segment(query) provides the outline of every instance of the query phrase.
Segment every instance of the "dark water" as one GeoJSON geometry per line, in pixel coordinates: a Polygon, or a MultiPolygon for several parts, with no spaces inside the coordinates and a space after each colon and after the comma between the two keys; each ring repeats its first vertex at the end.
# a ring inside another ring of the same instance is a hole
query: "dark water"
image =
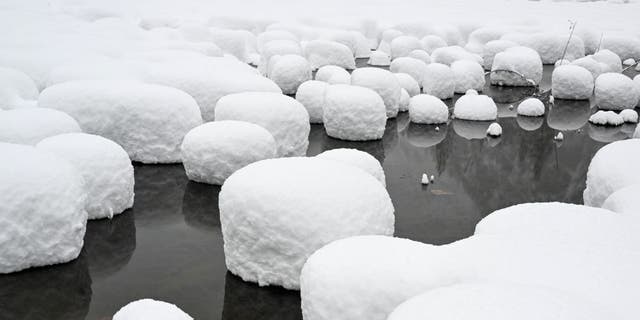
{"type": "MultiPolygon", "coordinates": [[[[109,319],[120,307],[133,300],[148,297],[173,302],[197,319],[247,320],[251,319],[278,320],[301,319],[298,292],[272,287],[262,288],[242,281],[226,271],[217,203],[220,188],[188,181],[181,165],[135,165],[135,207],[113,219],[89,222],[83,251],[78,259],[70,263],[0,276],[0,319],[109,319]]],[[[496,139],[485,138],[487,123],[454,120],[435,131],[435,126],[410,124],[406,113],[388,122],[384,138],[379,141],[357,143],[337,140],[326,136],[321,125],[313,125],[310,135],[309,156],[329,149],[347,147],[359,149],[370,153],[383,163],[389,191],[396,209],[396,235],[433,244],[444,244],[469,236],[479,220],[496,209],[523,202],[540,201],[558,201],[581,203],[586,173],[591,157],[605,143],[630,137],[635,126],[612,128],[592,126],[586,121],[594,110],[589,102],[557,101],[544,117],[536,118],[517,117],[508,106],[534,93],[533,89],[512,89],[491,87],[486,90],[500,105],[500,123],[503,128],[503,137],[496,139]],[[435,183],[423,187],[419,182],[423,171],[435,176],[435,183]],[[563,130],[565,139],[559,143],[552,139],[559,130],[563,130]]],[[[550,72],[548,68],[541,90],[548,89],[550,72]]]]}

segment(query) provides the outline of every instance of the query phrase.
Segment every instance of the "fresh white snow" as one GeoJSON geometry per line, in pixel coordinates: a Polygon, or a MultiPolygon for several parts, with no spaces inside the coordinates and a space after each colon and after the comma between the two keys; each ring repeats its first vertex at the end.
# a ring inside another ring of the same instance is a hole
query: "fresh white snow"
{"type": "Polygon", "coordinates": [[[326,89],[323,120],[327,135],[338,139],[360,141],[381,139],[384,133],[387,117],[386,109],[382,98],[373,90],[363,87],[347,85],[331,85],[326,89]]]}
{"type": "Polygon", "coordinates": [[[34,145],[43,139],[47,137],[65,133],[82,132],[77,121],[67,114],[61,111],[43,108],[23,108],[4,111],[0,111],[0,142],[34,145]]]}
{"type": "Polygon", "coordinates": [[[409,114],[411,122],[427,124],[436,124],[447,123],[449,116],[449,110],[445,103],[436,97],[428,94],[420,94],[411,98],[409,106],[409,114]]]}

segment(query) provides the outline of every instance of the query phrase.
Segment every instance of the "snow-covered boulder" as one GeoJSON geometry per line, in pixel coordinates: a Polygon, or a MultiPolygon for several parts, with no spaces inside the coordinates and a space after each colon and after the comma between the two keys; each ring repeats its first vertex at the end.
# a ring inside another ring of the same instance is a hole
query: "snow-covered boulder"
{"type": "Polygon", "coordinates": [[[249,164],[254,162],[275,157],[277,152],[277,145],[271,133],[259,125],[243,121],[221,120],[203,124],[191,130],[185,136],[181,148],[183,164],[188,178],[197,182],[221,185],[232,173],[249,164]]]}
{"type": "Polygon", "coordinates": [[[426,71],[427,64],[421,60],[409,57],[400,57],[393,60],[390,65],[389,70],[394,73],[406,73],[412,76],[418,83],[422,83],[425,75],[426,71]]]}
{"type": "Polygon", "coordinates": [[[256,282],[260,285],[278,285],[290,289],[299,289],[300,273],[304,263],[311,254],[330,242],[356,235],[392,235],[394,231],[394,209],[386,189],[376,178],[361,169],[334,161],[317,158],[282,158],[256,162],[237,171],[227,179],[221,190],[219,197],[220,215],[227,269],[247,281],[256,282]]]}
{"type": "Polygon", "coordinates": [[[85,208],[88,214],[88,219],[110,218],[132,207],[134,202],[134,171],[127,153],[122,147],[110,140],[99,136],[82,133],[67,133],[43,139],[35,146],[39,149],[51,152],[71,163],[83,177],[85,182],[85,188],[88,194],[87,202],[85,208]]]}
{"type": "Polygon", "coordinates": [[[304,53],[311,65],[314,70],[326,65],[335,65],[351,70],[355,69],[355,60],[353,52],[345,45],[334,41],[320,40],[313,40],[306,43],[304,47],[304,53]]]}
{"type": "Polygon", "coordinates": [[[601,74],[609,70],[609,66],[601,62],[597,61],[591,56],[587,56],[582,58],[576,59],[570,63],[574,65],[580,66],[588,70],[592,74],[594,81],[601,74]]]}
{"type": "Polygon", "coordinates": [[[277,156],[300,156],[305,154],[309,143],[308,137],[310,130],[309,114],[301,103],[292,98],[282,94],[266,92],[245,92],[225,96],[218,101],[215,113],[216,120],[234,120],[250,122],[262,126],[272,134],[278,146],[277,156]]]}
{"type": "Polygon", "coordinates": [[[495,56],[499,53],[504,51],[509,48],[518,46],[518,44],[512,41],[504,40],[494,40],[487,42],[484,46],[483,53],[482,58],[483,56],[483,67],[487,70],[491,70],[495,56]]]}
{"type": "Polygon", "coordinates": [[[327,135],[336,138],[346,140],[360,141],[381,139],[385,130],[387,115],[384,102],[380,96],[374,91],[365,87],[346,85],[331,85],[326,89],[323,120],[327,135]]]}
{"type": "Polygon", "coordinates": [[[401,88],[405,89],[409,96],[412,97],[420,93],[420,83],[415,80],[412,76],[406,73],[393,73],[396,77],[401,88]]]}
{"type": "Polygon", "coordinates": [[[536,51],[527,47],[518,46],[509,48],[502,52],[496,54],[491,68],[490,81],[492,85],[511,86],[535,86],[541,83],[543,71],[543,66],[540,57],[536,51]]]}
{"type": "Polygon", "coordinates": [[[5,143],[0,143],[0,154],[2,154],[2,164],[0,168],[0,208],[0,227],[3,231],[0,237],[0,273],[10,273],[33,267],[67,262],[77,258],[83,245],[83,238],[86,230],[87,214],[85,210],[87,194],[85,190],[84,180],[76,168],[68,162],[48,152],[42,151],[30,146],[5,143]]]}
{"type": "Polygon", "coordinates": [[[468,60],[460,60],[451,64],[451,71],[453,72],[455,79],[455,93],[465,93],[468,89],[473,89],[477,91],[482,91],[486,82],[483,68],[479,63],[468,60]]]}
{"type": "Polygon", "coordinates": [[[586,188],[583,194],[584,204],[589,206],[600,207],[606,198],[614,192],[624,187],[634,184],[640,183],[640,172],[634,168],[640,159],[640,139],[627,140],[617,141],[604,146],[596,153],[592,159],[587,173],[586,188]]]}
{"type": "Polygon", "coordinates": [[[327,65],[319,68],[315,75],[315,80],[325,82],[331,84],[351,84],[351,76],[349,72],[343,68],[338,66],[331,65],[327,65]]]}
{"type": "Polygon", "coordinates": [[[382,51],[377,50],[372,52],[367,63],[368,65],[375,66],[390,66],[391,62],[390,56],[386,53],[382,51]]]}
{"type": "Polygon", "coordinates": [[[43,139],[52,136],[65,133],[82,132],[77,121],[65,113],[60,111],[43,108],[23,108],[4,111],[0,110],[0,142],[34,145],[43,139]]]}
{"type": "Polygon", "coordinates": [[[193,320],[193,318],[173,304],[161,301],[150,299],[143,299],[131,302],[119,309],[113,316],[113,320],[145,320],[149,319],[160,320],[193,320]]]}
{"type": "Polygon", "coordinates": [[[390,43],[390,50],[391,58],[394,59],[401,57],[405,57],[409,55],[413,50],[423,49],[421,41],[415,37],[406,35],[402,35],[393,39],[390,43]]]}
{"type": "Polygon", "coordinates": [[[427,35],[421,39],[422,44],[423,48],[427,53],[432,54],[436,49],[448,46],[447,42],[440,37],[436,35],[427,35]]]}
{"type": "Polygon", "coordinates": [[[423,81],[421,84],[424,93],[432,95],[440,99],[449,99],[453,97],[455,92],[456,80],[455,74],[453,72],[450,67],[444,64],[436,63],[432,63],[427,66],[423,81]]]}
{"type": "Polygon", "coordinates": [[[295,94],[300,84],[306,81],[311,80],[312,76],[311,67],[308,61],[304,57],[297,55],[285,55],[281,56],[275,56],[271,58],[274,62],[271,68],[270,67],[268,77],[278,85],[284,94],[295,94]]]}
{"type": "Polygon", "coordinates": [[[39,91],[34,81],[25,73],[19,70],[11,68],[0,67],[0,111],[3,109],[12,109],[32,106],[37,99],[39,91]]]}
{"type": "Polygon", "coordinates": [[[537,51],[541,58],[543,64],[553,64],[563,58],[563,53],[565,59],[572,60],[586,56],[585,55],[585,50],[584,43],[581,38],[575,35],[568,41],[568,35],[562,35],[555,33],[538,33],[530,35],[526,45],[537,51]]]}
{"type": "Polygon", "coordinates": [[[478,63],[482,63],[483,59],[479,55],[473,54],[467,51],[463,48],[459,46],[450,46],[436,49],[431,53],[432,62],[436,63],[440,63],[450,65],[456,61],[461,60],[468,60],[473,61],[478,63]]]}
{"type": "Polygon", "coordinates": [[[439,124],[448,122],[449,112],[448,107],[438,98],[434,96],[426,94],[420,94],[411,98],[409,108],[409,114],[411,122],[426,124],[439,124]]]}
{"type": "Polygon", "coordinates": [[[603,63],[608,66],[608,70],[604,70],[601,72],[616,72],[618,73],[622,71],[622,61],[620,57],[615,53],[608,49],[600,50],[592,55],[592,58],[597,61],[603,63]]]}
{"type": "Polygon", "coordinates": [[[329,84],[323,81],[309,80],[300,85],[296,93],[295,99],[305,107],[309,115],[309,119],[310,123],[323,123],[323,113],[325,97],[325,93],[329,84]]]}
{"type": "Polygon", "coordinates": [[[41,93],[38,103],[40,107],[55,109],[66,112],[77,120],[84,132],[99,135],[114,141],[126,150],[131,160],[146,163],[172,163],[181,162],[180,145],[184,136],[188,131],[202,123],[199,109],[195,100],[183,91],[165,86],[123,81],[71,81],[49,87],[41,93]]]}
{"type": "Polygon", "coordinates": [[[422,61],[426,64],[430,64],[431,62],[431,58],[429,53],[424,50],[420,49],[416,49],[416,50],[411,51],[408,56],[422,61]]]}
{"type": "Polygon", "coordinates": [[[386,181],[384,171],[379,161],[370,154],[356,149],[339,148],[325,151],[315,156],[327,160],[336,161],[347,165],[351,165],[361,169],[370,174],[379,181],[384,186],[386,186],[386,181]]]}
{"type": "Polygon", "coordinates": [[[531,117],[536,117],[544,115],[545,111],[545,106],[543,102],[536,98],[527,98],[518,105],[517,110],[517,114],[519,115],[531,117]]]}
{"type": "Polygon", "coordinates": [[[477,93],[469,92],[458,99],[455,104],[453,114],[456,119],[482,121],[491,121],[497,119],[497,106],[491,97],[484,95],[478,95],[477,93]]]}
{"type": "Polygon", "coordinates": [[[637,89],[633,80],[624,74],[616,73],[603,73],[595,80],[595,102],[598,108],[608,110],[615,110],[632,109],[637,105],[640,98],[640,93],[637,89]]]}
{"type": "Polygon", "coordinates": [[[387,118],[392,118],[396,117],[399,109],[400,87],[398,80],[391,72],[383,69],[370,67],[366,67],[364,68],[359,68],[353,71],[351,77],[352,81],[352,85],[364,87],[371,89],[380,95],[384,102],[386,109],[387,118]]]}
{"type": "Polygon", "coordinates": [[[589,118],[589,122],[597,125],[618,126],[624,124],[624,120],[622,116],[613,111],[604,111],[600,110],[594,114],[589,118]]]}
{"type": "Polygon", "coordinates": [[[589,99],[593,95],[594,81],[592,74],[585,68],[575,65],[563,65],[554,69],[552,76],[552,93],[553,97],[558,99],[581,100],[589,99]]]}
{"type": "Polygon", "coordinates": [[[602,48],[609,50],[617,54],[621,60],[632,59],[640,59],[640,39],[637,37],[631,36],[605,35],[602,40],[602,48]]]}
{"type": "Polygon", "coordinates": [[[628,214],[632,214],[636,216],[636,217],[640,217],[640,204],[639,200],[638,195],[640,191],[640,184],[634,184],[619,189],[608,196],[602,205],[602,208],[613,211],[619,213],[628,214]]]}

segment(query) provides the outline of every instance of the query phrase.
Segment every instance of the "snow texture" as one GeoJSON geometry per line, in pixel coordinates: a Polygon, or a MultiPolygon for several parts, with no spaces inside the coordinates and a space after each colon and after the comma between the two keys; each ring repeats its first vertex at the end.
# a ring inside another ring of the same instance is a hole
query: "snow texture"
{"type": "Polygon", "coordinates": [[[448,65],[437,63],[432,63],[427,66],[423,81],[421,84],[424,93],[432,95],[441,99],[449,99],[454,96],[456,81],[455,75],[448,65]]]}
{"type": "Polygon", "coordinates": [[[468,93],[456,100],[453,113],[456,119],[482,121],[491,121],[497,119],[497,106],[490,96],[468,93]]]}
{"type": "Polygon", "coordinates": [[[619,114],[622,118],[625,123],[638,123],[638,114],[635,110],[631,109],[624,109],[626,110],[622,110],[619,114]]]}
{"type": "Polygon", "coordinates": [[[296,55],[302,55],[303,53],[302,48],[299,42],[294,40],[286,39],[278,39],[267,42],[263,46],[261,52],[261,57],[260,62],[258,68],[262,74],[268,74],[269,71],[268,68],[271,58],[280,55],[287,55],[291,54],[296,55]]]}
{"type": "Polygon", "coordinates": [[[42,108],[22,108],[4,111],[0,111],[0,142],[34,145],[43,139],[52,136],[65,133],[81,132],[80,126],[72,117],[65,113],[60,111],[42,108]]]}
{"type": "Polygon", "coordinates": [[[312,79],[311,67],[308,61],[304,57],[297,55],[283,55],[281,56],[275,56],[270,59],[275,59],[273,66],[269,70],[269,78],[275,82],[279,86],[283,93],[288,95],[295,94],[299,86],[304,82],[312,79]]]}
{"type": "Polygon", "coordinates": [[[517,112],[518,115],[526,116],[531,117],[536,117],[544,115],[545,111],[545,107],[543,102],[536,98],[527,98],[518,105],[517,112]]]}
{"type": "Polygon", "coordinates": [[[420,94],[411,98],[409,108],[409,114],[411,122],[426,124],[439,124],[448,122],[449,110],[445,103],[438,98],[434,96],[426,94],[420,94]]]}
{"type": "Polygon", "coordinates": [[[587,56],[582,58],[576,59],[570,63],[574,65],[580,66],[588,70],[592,74],[594,81],[601,74],[608,71],[610,67],[601,62],[597,61],[591,56],[587,56]]]}
{"type": "Polygon", "coordinates": [[[606,110],[616,110],[631,109],[635,107],[640,99],[640,91],[637,90],[636,85],[633,80],[624,74],[616,73],[603,73],[595,80],[595,102],[598,108],[606,110]]]}
{"type": "Polygon", "coordinates": [[[572,60],[580,58],[585,56],[584,42],[580,37],[574,34],[568,43],[568,35],[562,35],[555,33],[537,33],[530,35],[526,45],[539,53],[542,63],[547,64],[554,64],[563,58],[563,52],[565,59],[572,60]]]}
{"type": "Polygon", "coordinates": [[[327,135],[339,139],[357,141],[374,140],[381,139],[385,130],[387,116],[384,102],[380,96],[373,90],[363,87],[347,85],[331,85],[326,89],[323,120],[327,135]]]}
{"type": "Polygon", "coordinates": [[[421,49],[417,49],[412,51],[411,51],[408,56],[422,61],[426,64],[430,64],[431,63],[431,59],[430,54],[425,51],[421,49]]]}
{"type": "Polygon", "coordinates": [[[597,61],[603,63],[608,66],[608,69],[601,71],[604,72],[614,72],[618,73],[622,71],[622,62],[620,57],[615,53],[608,49],[600,50],[592,55],[592,58],[597,61]]]}
{"type": "Polygon", "coordinates": [[[427,53],[432,54],[436,49],[448,46],[446,41],[444,40],[440,37],[436,35],[427,35],[421,39],[422,44],[423,48],[427,53]]]}
{"type": "Polygon", "coordinates": [[[323,119],[325,99],[325,94],[329,84],[323,81],[309,80],[300,85],[296,93],[295,99],[303,105],[309,114],[309,119],[310,123],[322,123],[323,119]]]}
{"type": "Polygon", "coordinates": [[[594,80],[592,74],[585,68],[575,65],[563,65],[554,69],[552,76],[552,95],[557,99],[580,100],[584,100],[588,99],[593,95],[594,85],[594,80]]]}
{"type": "Polygon", "coordinates": [[[113,316],[113,320],[193,320],[193,318],[173,304],[161,301],[150,299],[143,299],[135,301],[129,303],[117,311],[113,316]]]}
{"type": "Polygon", "coordinates": [[[483,52],[483,66],[485,70],[491,70],[495,56],[499,53],[504,51],[509,48],[514,47],[519,45],[513,41],[503,40],[491,40],[484,45],[483,52]]]}
{"type": "Polygon", "coordinates": [[[367,63],[368,65],[375,66],[390,66],[391,62],[390,56],[386,53],[382,51],[377,50],[377,51],[372,52],[367,63]]]}
{"type": "Polygon", "coordinates": [[[502,52],[496,54],[492,66],[490,77],[491,85],[514,86],[536,86],[542,81],[543,67],[542,62],[537,52],[532,49],[525,47],[518,46],[509,48],[502,52]]]}
{"type": "Polygon", "coordinates": [[[455,62],[459,60],[466,60],[473,61],[478,63],[482,63],[483,61],[482,57],[478,56],[467,51],[463,48],[459,46],[449,46],[436,49],[431,53],[432,62],[436,63],[440,63],[450,65],[455,62]]]}
{"type": "Polygon", "coordinates": [[[405,89],[411,98],[412,97],[418,94],[420,94],[420,83],[415,80],[412,76],[406,73],[393,73],[396,77],[401,88],[405,89]]]}
{"type": "Polygon", "coordinates": [[[402,35],[395,38],[390,42],[390,53],[393,60],[400,57],[407,57],[414,50],[423,49],[421,41],[415,37],[406,35],[402,35]]]}
{"type": "Polygon", "coordinates": [[[367,152],[360,151],[356,149],[339,148],[325,151],[317,155],[316,157],[326,160],[336,161],[341,163],[359,168],[370,174],[379,181],[382,185],[386,187],[385,173],[380,162],[367,152]]]}
{"type": "Polygon", "coordinates": [[[451,64],[451,69],[455,78],[455,93],[465,93],[468,89],[473,89],[481,92],[485,84],[485,77],[483,68],[479,63],[468,60],[460,60],[451,64]]]}
{"type": "Polygon", "coordinates": [[[622,116],[618,114],[613,111],[605,111],[599,110],[589,118],[589,122],[597,125],[618,126],[622,125],[625,122],[622,116]]]}
{"type": "Polygon", "coordinates": [[[401,88],[401,92],[399,106],[399,112],[406,112],[409,110],[410,100],[411,98],[408,93],[404,88],[401,88]]]}
{"type": "Polygon", "coordinates": [[[332,65],[325,65],[327,66],[320,67],[317,71],[315,75],[315,80],[320,81],[326,82],[330,84],[351,84],[351,77],[350,73],[346,70],[344,68],[332,65]]]}
{"type": "Polygon", "coordinates": [[[314,70],[326,65],[334,65],[351,70],[355,69],[355,60],[353,52],[345,45],[334,41],[320,40],[311,40],[304,47],[304,53],[311,65],[314,70]]]}
{"type": "Polygon", "coordinates": [[[410,75],[419,83],[423,82],[426,71],[427,64],[421,60],[404,56],[406,57],[400,57],[393,60],[390,65],[389,70],[394,73],[405,73],[410,75]]]}
{"type": "Polygon", "coordinates": [[[635,36],[613,35],[605,35],[602,40],[602,48],[607,49],[617,54],[621,60],[632,59],[640,59],[640,39],[635,36]]]}
{"type": "Polygon", "coordinates": [[[389,71],[383,69],[370,67],[365,67],[354,70],[351,75],[352,85],[369,88],[379,94],[384,102],[386,110],[386,114],[388,118],[395,118],[398,114],[400,94],[400,86],[396,77],[389,71]]]}
{"type": "Polygon", "coordinates": [[[39,92],[35,83],[28,75],[21,71],[11,68],[0,67],[0,111],[4,109],[12,109],[26,107],[35,104],[33,101],[37,100],[39,92]]]}

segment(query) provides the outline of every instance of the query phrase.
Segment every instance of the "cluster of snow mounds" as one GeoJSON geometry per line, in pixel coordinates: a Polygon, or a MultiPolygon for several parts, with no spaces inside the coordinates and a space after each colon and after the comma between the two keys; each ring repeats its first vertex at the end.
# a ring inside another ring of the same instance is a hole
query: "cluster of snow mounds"
{"type": "Polygon", "coordinates": [[[368,65],[375,66],[383,67],[386,66],[390,66],[391,62],[390,56],[386,53],[382,51],[376,51],[372,52],[367,63],[368,65]]]}
{"type": "Polygon", "coordinates": [[[315,80],[325,82],[331,84],[351,84],[351,76],[349,72],[343,68],[338,66],[331,65],[327,65],[319,68],[315,75],[315,80]]]}
{"type": "Polygon", "coordinates": [[[300,84],[306,81],[311,80],[312,76],[311,66],[304,57],[297,55],[284,55],[282,56],[275,56],[270,60],[274,63],[269,69],[268,77],[276,83],[281,89],[283,94],[295,94],[300,84]]]}
{"type": "Polygon", "coordinates": [[[323,121],[325,94],[329,84],[323,81],[309,80],[300,85],[296,93],[295,99],[305,107],[309,115],[309,119],[310,123],[322,123],[323,121]]]}
{"type": "Polygon", "coordinates": [[[640,192],[640,184],[635,184],[625,187],[621,188],[614,192],[608,197],[606,199],[602,205],[602,208],[616,212],[626,214],[632,214],[636,216],[640,215],[638,208],[640,204],[638,200],[638,192],[640,192]]]}
{"type": "Polygon", "coordinates": [[[622,61],[620,57],[615,53],[608,49],[600,50],[592,55],[593,59],[607,66],[607,68],[601,72],[611,72],[620,73],[622,70],[622,61]]]}
{"type": "Polygon", "coordinates": [[[434,96],[440,99],[449,99],[454,96],[456,85],[456,77],[450,67],[444,64],[436,63],[432,63],[427,66],[421,86],[423,87],[423,92],[434,96]]]}
{"type": "Polygon", "coordinates": [[[449,116],[449,111],[447,105],[435,96],[424,94],[420,94],[411,98],[409,108],[409,114],[411,122],[427,124],[434,124],[447,123],[449,116]]]}
{"type": "Polygon", "coordinates": [[[631,109],[635,107],[640,99],[640,92],[636,87],[636,85],[633,80],[624,74],[616,73],[603,73],[595,80],[595,102],[598,108],[608,110],[616,110],[631,109]]]}
{"type": "Polygon", "coordinates": [[[392,235],[394,231],[394,209],[386,189],[376,178],[361,169],[334,161],[317,158],[281,158],[256,162],[237,171],[227,179],[221,190],[219,197],[220,214],[227,268],[246,281],[256,282],[260,285],[278,285],[290,289],[298,289],[300,285],[300,272],[304,263],[313,252],[332,241],[358,235],[392,235]]]}
{"type": "Polygon", "coordinates": [[[193,318],[183,311],[180,308],[173,304],[161,301],[150,299],[143,299],[131,302],[119,309],[113,316],[113,320],[145,320],[149,319],[160,320],[193,320],[193,318]]]}
{"type": "Polygon", "coordinates": [[[584,205],[600,207],[607,197],[617,190],[630,185],[640,183],[640,173],[634,168],[640,159],[640,140],[636,139],[632,139],[613,142],[603,147],[596,153],[592,159],[587,173],[586,188],[583,194],[584,205]]]}
{"type": "Polygon", "coordinates": [[[592,115],[589,119],[589,123],[590,122],[597,125],[601,125],[618,126],[624,124],[624,120],[622,116],[613,111],[603,111],[601,110],[592,115]]]}
{"type": "Polygon", "coordinates": [[[60,111],[42,108],[22,108],[5,111],[0,111],[0,142],[34,145],[43,139],[52,136],[65,133],[81,132],[80,126],[72,117],[65,113],[60,111]]]}
{"type": "Polygon", "coordinates": [[[277,152],[277,145],[271,133],[259,125],[247,122],[230,120],[219,120],[214,122],[205,123],[191,130],[185,136],[181,148],[183,164],[187,175],[190,180],[205,183],[220,185],[233,173],[239,169],[251,163],[258,161],[275,157],[277,152]]]}
{"type": "Polygon", "coordinates": [[[468,60],[460,60],[451,64],[451,69],[455,78],[455,93],[465,93],[467,90],[472,89],[478,91],[482,91],[486,82],[483,68],[479,63],[468,60]]]}
{"type": "Polygon", "coordinates": [[[0,67],[0,111],[4,109],[12,109],[33,106],[38,97],[39,91],[34,81],[22,71],[10,68],[0,67]]]}
{"type": "Polygon", "coordinates": [[[536,51],[527,47],[518,46],[509,48],[495,55],[492,66],[490,78],[491,85],[512,86],[536,86],[542,81],[543,67],[540,57],[536,51]]]}
{"type": "Polygon", "coordinates": [[[573,100],[584,100],[588,99],[593,95],[594,87],[594,79],[591,73],[585,68],[575,65],[563,65],[555,68],[552,74],[552,94],[554,98],[573,100]]]}
{"type": "Polygon", "coordinates": [[[0,273],[10,273],[33,267],[67,262],[77,258],[83,245],[83,239],[86,229],[87,215],[85,207],[87,197],[83,178],[73,166],[66,161],[48,152],[42,151],[30,146],[5,143],[0,143],[0,152],[3,164],[0,168],[0,227],[3,231],[0,237],[0,273]]]}
{"type": "Polygon", "coordinates": [[[449,65],[459,60],[466,60],[473,61],[478,63],[482,63],[483,61],[482,57],[467,51],[463,48],[458,46],[450,46],[436,49],[431,53],[432,62],[436,63],[440,63],[444,64],[449,65]]]}
{"type": "Polygon", "coordinates": [[[278,147],[277,156],[298,156],[305,155],[309,144],[308,136],[310,131],[309,115],[304,106],[293,98],[282,94],[266,92],[245,92],[228,95],[219,100],[215,112],[215,120],[234,120],[250,122],[263,127],[271,133],[275,140],[278,147]]]}
{"type": "Polygon", "coordinates": [[[304,47],[304,54],[310,63],[313,70],[326,65],[334,65],[342,67],[346,69],[352,70],[356,68],[354,55],[350,48],[345,45],[338,42],[325,40],[311,40],[304,47]]]}
{"type": "Polygon", "coordinates": [[[363,87],[347,85],[331,85],[326,90],[324,105],[324,109],[323,120],[327,135],[338,139],[358,141],[373,140],[381,139],[384,133],[386,124],[387,116],[385,105],[381,97],[373,90],[363,87]]]}
{"type": "Polygon", "coordinates": [[[315,157],[323,158],[321,159],[336,161],[345,164],[354,166],[366,171],[382,183],[382,185],[386,187],[386,181],[384,171],[379,161],[367,152],[360,151],[356,149],[351,149],[341,148],[339,149],[334,149],[322,152],[315,157]]]}
{"type": "Polygon", "coordinates": [[[456,119],[482,121],[491,121],[497,119],[497,106],[491,97],[484,95],[478,95],[477,93],[471,90],[458,99],[455,104],[453,114],[456,119]]]}
{"type": "Polygon", "coordinates": [[[50,86],[41,93],[38,103],[40,107],[51,108],[66,112],[77,120],[84,132],[99,135],[114,141],[126,150],[131,160],[146,163],[176,163],[181,161],[180,145],[184,136],[188,131],[202,123],[200,111],[195,100],[185,92],[169,87],[135,82],[108,80],[72,81],[50,86]]]}
{"type": "Polygon", "coordinates": [[[597,61],[591,56],[585,56],[587,57],[580,58],[572,61],[570,64],[580,66],[588,70],[593,76],[594,80],[601,74],[608,71],[609,67],[605,64],[601,62],[597,61]]]}
{"type": "Polygon", "coordinates": [[[386,110],[386,114],[388,118],[393,118],[397,116],[399,109],[399,103],[401,91],[401,88],[397,79],[392,72],[383,69],[370,67],[369,67],[355,69],[351,75],[352,85],[368,88],[376,92],[383,99],[386,110]]]}
{"type": "Polygon", "coordinates": [[[85,207],[88,214],[88,219],[110,218],[132,207],[134,202],[134,171],[127,153],[122,147],[110,140],[99,136],[82,133],[69,133],[46,138],[37,144],[37,148],[51,152],[71,163],[81,174],[85,182],[85,188],[88,194],[87,202],[85,207]]]}
{"type": "Polygon", "coordinates": [[[401,57],[393,60],[390,65],[389,70],[394,73],[405,73],[410,75],[419,83],[423,82],[424,75],[426,72],[427,64],[421,60],[415,58],[407,57],[401,57]]]}
{"type": "Polygon", "coordinates": [[[544,115],[545,111],[545,107],[543,102],[536,98],[527,98],[518,105],[517,110],[517,114],[519,115],[532,117],[536,117],[544,115]]]}

